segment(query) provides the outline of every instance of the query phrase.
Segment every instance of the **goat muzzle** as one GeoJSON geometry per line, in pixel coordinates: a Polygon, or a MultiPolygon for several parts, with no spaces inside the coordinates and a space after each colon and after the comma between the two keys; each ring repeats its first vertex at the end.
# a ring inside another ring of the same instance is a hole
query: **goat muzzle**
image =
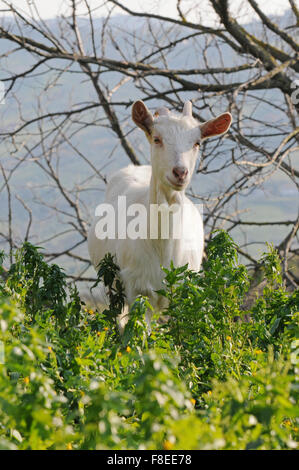
{"type": "Polygon", "coordinates": [[[188,169],[184,167],[178,166],[177,166],[173,168],[172,172],[175,178],[179,183],[183,183],[185,181],[188,174],[188,169]]]}

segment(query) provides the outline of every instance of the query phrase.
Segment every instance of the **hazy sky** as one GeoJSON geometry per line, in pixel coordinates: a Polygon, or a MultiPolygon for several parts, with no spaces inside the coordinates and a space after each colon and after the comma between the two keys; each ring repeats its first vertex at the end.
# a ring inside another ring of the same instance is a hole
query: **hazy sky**
{"type": "MultiPolygon", "coordinates": [[[[133,10],[142,12],[154,12],[163,15],[177,17],[177,13],[176,6],[177,0],[166,0],[162,1],[156,0],[119,0],[125,5],[133,10]]],[[[71,2],[70,0],[35,0],[40,16],[44,18],[52,18],[62,13],[66,13],[71,2]]],[[[206,25],[209,14],[209,0],[182,0],[182,9],[185,13],[193,5],[199,5],[194,12],[186,16],[191,21],[195,21],[202,20],[206,25]]],[[[265,13],[283,13],[286,9],[290,8],[289,0],[256,0],[265,13]]],[[[247,21],[253,18],[255,15],[252,10],[248,5],[246,0],[230,0],[230,5],[233,12],[238,15],[240,21],[247,21]]],[[[107,8],[104,0],[88,0],[90,6],[93,10],[94,16],[104,16],[107,12],[107,8]]],[[[25,12],[30,14],[30,5],[33,0],[9,0],[14,6],[20,8],[25,12]]],[[[86,11],[83,0],[78,0],[78,7],[83,15],[86,11]]],[[[4,2],[0,0],[1,9],[5,8],[4,2]]],[[[125,13],[117,8],[113,12],[118,13],[125,13]]]]}

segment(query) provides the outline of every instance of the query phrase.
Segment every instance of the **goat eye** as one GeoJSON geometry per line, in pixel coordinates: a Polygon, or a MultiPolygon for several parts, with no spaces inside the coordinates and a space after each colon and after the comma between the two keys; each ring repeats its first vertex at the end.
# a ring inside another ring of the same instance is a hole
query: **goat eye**
{"type": "Polygon", "coordinates": [[[158,137],[154,137],[153,140],[155,144],[161,144],[162,142],[162,140],[158,137]]]}
{"type": "Polygon", "coordinates": [[[198,142],[197,141],[194,145],[194,148],[199,148],[200,147],[200,143],[198,142]]]}

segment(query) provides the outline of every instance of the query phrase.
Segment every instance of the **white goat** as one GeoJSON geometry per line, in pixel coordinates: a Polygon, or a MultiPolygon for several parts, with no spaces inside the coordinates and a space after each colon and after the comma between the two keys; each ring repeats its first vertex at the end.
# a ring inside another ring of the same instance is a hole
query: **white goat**
{"type": "MultiPolygon", "coordinates": [[[[116,262],[120,269],[120,279],[123,283],[128,305],[119,320],[120,330],[124,328],[127,318],[128,307],[138,295],[146,295],[155,310],[160,311],[165,307],[165,299],[154,292],[162,288],[163,272],[160,266],[169,267],[171,260],[177,267],[188,263],[190,270],[199,270],[202,259],[204,240],[203,223],[200,213],[193,203],[186,197],[185,192],[193,173],[200,143],[203,139],[223,134],[229,129],[232,119],[230,113],[226,112],[216,118],[202,124],[192,117],[192,105],[189,100],[185,103],[182,115],[171,114],[166,108],[160,108],[153,116],[142,101],[136,101],[132,108],[132,120],[144,131],[151,147],[151,166],[138,166],[130,165],[111,176],[106,193],[106,204],[110,204],[115,211],[117,220],[123,211],[118,205],[120,196],[125,197],[129,215],[135,215],[137,207],[144,207],[146,211],[146,235],[142,238],[132,238],[120,236],[120,227],[116,237],[99,239],[96,232],[97,219],[89,231],[88,246],[91,260],[95,268],[108,251],[115,256],[116,262]],[[169,220],[170,229],[168,238],[163,238],[162,217],[160,211],[155,223],[150,217],[152,205],[179,208],[183,233],[192,234],[193,243],[186,243],[185,237],[173,237],[175,210],[170,211],[169,220]],[[154,232],[159,235],[153,238],[149,235],[154,232]]],[[[101,302],[105,304],[106,300],[102,285],[101,302]]],[[[149,311],[146,320],[150,328],[151,315],[149,311]]]]}

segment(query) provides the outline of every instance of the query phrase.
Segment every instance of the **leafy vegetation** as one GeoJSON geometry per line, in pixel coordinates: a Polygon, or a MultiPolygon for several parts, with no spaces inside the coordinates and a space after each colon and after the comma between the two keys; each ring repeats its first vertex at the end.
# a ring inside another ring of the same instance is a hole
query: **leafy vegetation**
{"type": "Polygon", "coordinates": [[[0,340],[4,346],[4,360],[0,367],[0,449],[295,449],[298,441],[298,406],[299,292],[287,293],[281,279],[279,258],[270,246],[261,263],[266,281],[263,295],[255,300],[249,311],[243,309],[244,299],[250,284],[250,277],[246,268],[238,263],[236,246],[227,233],[220,231],[215,234],[207,249],[207,260],[200,273],[188,271],[186,266],[165,269],[165,284],[160,293],[170,301],[165,315],[168,321],[161,323],[154,317],[152,335],[148,336],[144,315],[150,304],[146,298],[139,297],[131,308],[130,319],[122,337],[118,334],[115,315],[122,303],[121,285],[116,281],[117,269],[111,257],[106,257],[100,266],[99,277],[108,285],[111,308],[102,313],[92,310],[81,301],[76,287],[68,287],[63,271],[56,265],[47,265],[40,249],[26,242],[15,254],[15,261],[6,275],[0,286],[0,340]],[[251,321],[241,320],[250,315],[251,321]]]}

